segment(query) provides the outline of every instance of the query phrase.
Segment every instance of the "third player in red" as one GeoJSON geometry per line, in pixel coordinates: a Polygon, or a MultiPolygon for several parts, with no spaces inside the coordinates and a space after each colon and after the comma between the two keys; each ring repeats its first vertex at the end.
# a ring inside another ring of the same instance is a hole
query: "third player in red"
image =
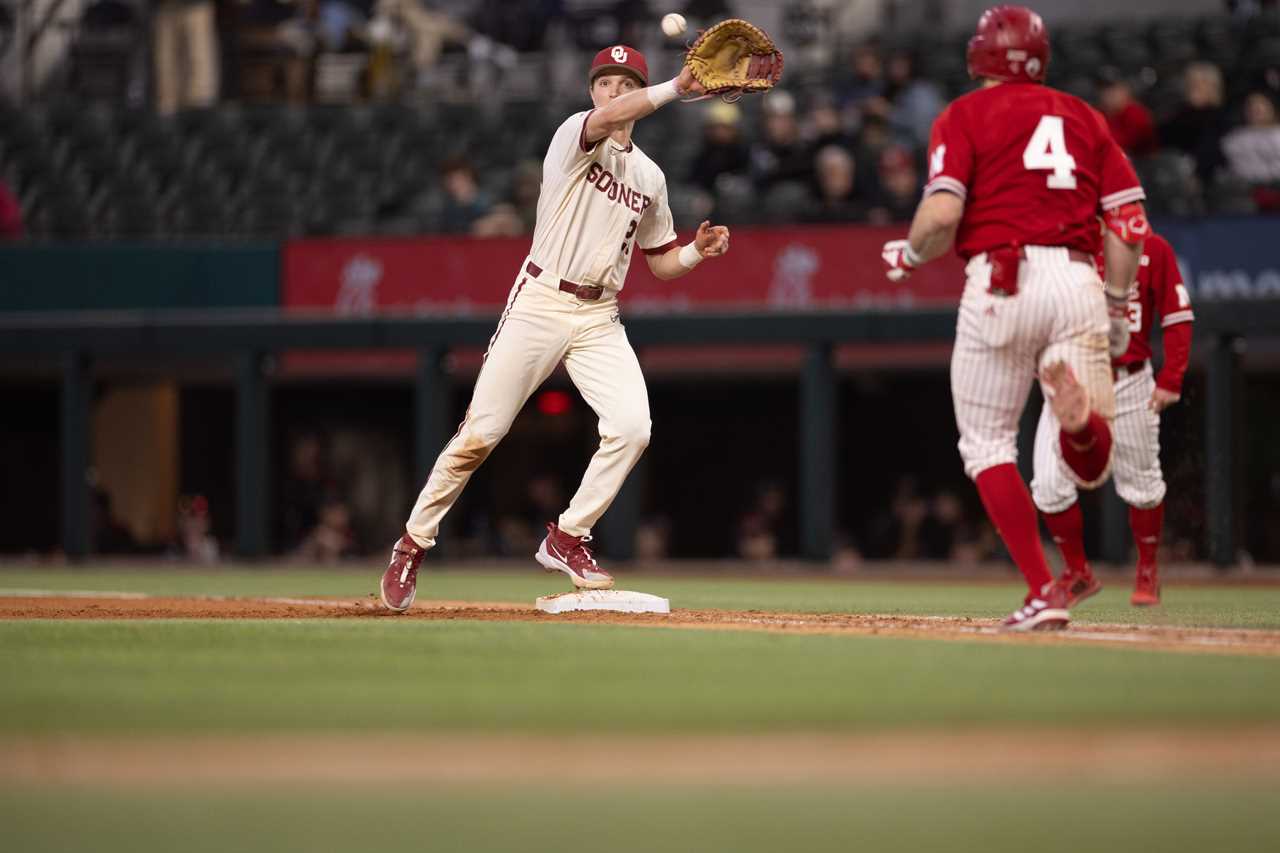
{"type": "MultiPolygon", "coordinates": [[[[1183,283],[1173,248],[1163,237],[1152,232],[1145,241],[1137,276],[1131,287],[1127,317],[1131,334],[1127,351],[1113,362],[1117,416],[1114,423],[1114,481],[1118,495],[1129,505],[1130,524],[1139,555],[1131,603],[1137,606],[1154,605],[1161,599],[1156,559],[1162,527],[1166,487],[1159,460],[1159,413],[1179,400],[1190,353],[1193,316],[1189,294],[1183,283]],[[1151,333],[1157,322],[1162,327],[1164,363],[1157,375],[1151,367],[1151,333]]],[[[1064,558],[1065,570],[1060,579],[1066,587],[1069,606],[1098,592],[1102,588],[1086,561],[1083,539],[1083,520],[1074,483],[1063,475],[1052,452],[1051,414],[1046,406],[1036,435],[1035,472],[1031,487],[1033,498],[1064,558]]]]}

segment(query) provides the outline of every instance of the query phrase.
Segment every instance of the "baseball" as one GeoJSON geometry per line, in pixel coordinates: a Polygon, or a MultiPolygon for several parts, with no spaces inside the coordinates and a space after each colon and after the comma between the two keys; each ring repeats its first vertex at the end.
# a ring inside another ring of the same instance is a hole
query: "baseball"
{"type": "Polygon", "coordinates": [[[687,24],[684,16],[678,13],[668,13],[662,18],[661,25],[662,30],[668,37],[675,37],[685,32],[687,24]]]}

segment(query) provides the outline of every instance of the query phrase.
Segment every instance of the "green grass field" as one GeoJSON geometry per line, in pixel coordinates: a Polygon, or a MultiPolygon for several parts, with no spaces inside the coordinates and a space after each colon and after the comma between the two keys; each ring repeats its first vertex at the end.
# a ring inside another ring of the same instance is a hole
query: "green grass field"
{"type": "MultiPolygon", "coordinates": [[[[356,736],[401,732],[434,736],[523,733],[554,738],[573,730],[619,736],[816,733],[885,736],[963,731],[1026,732],[1027,748],[1007,757],[1022,781],[948,778],[880,784],[750,780],[750,785],[560,784],[532,787],[507,784],[222,787],[43,784],[9,778],[0,761],[0,825],[13,850],[235,850],[398,849],[558,851],[602,847],[611,850],[979,850],[1048,849],[1271,850],[1280,842],[1280,769],[1225,765],[1211,775],[1183,776],[1175,764],[1140,783],[1111,778],[1103,761],[1094,780],[1025,773],[1040,732],[1280,733],[1280,656],[1207,654],[1110,647],[543,623],[320,618],[300,620],[0,620],[0,739],[252,736],[274,733],[356,736]]],[[[1019,598],[1018,585],[788,579],[679,578],[649,575],[626,585],[669,596],[674,607],[1001,617],[1019,598]]],[[[0,569],[0,590],[98,590],[172,595],[361,596],[374,592],[378,571],[38,569],[0,569]]],[[[1279,588],[1173,587],[1159,611],[1131,610],[1122,582],[1074,614],[1082,621],[1280,629],[1279,588]]],[[[541,572],[487,574],[456,571],[425,574],[418,600],[525,601],[559,588],[541,572]]]]}

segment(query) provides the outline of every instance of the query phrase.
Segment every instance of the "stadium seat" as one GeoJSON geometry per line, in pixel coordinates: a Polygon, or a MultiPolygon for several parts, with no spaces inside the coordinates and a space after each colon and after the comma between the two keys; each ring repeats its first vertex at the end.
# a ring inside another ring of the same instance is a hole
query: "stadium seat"
{"type": "Polygon", "coordinates": [[[1193,216],[1202,212],[1199,186],[1196,178],[1194,161],[1183,153],[1171,151],[1162,151],[1133,163],[1154,210],[1177,216],[1193,216]]]}
{"type": "Polygon", "coordinates": [[[1207,194],[1206,205],[1209,213],[1228,215],[1248,215],[1258,212],[1250,184],[1227,170],[1222,170],[1216,177],[1207,194]]]}

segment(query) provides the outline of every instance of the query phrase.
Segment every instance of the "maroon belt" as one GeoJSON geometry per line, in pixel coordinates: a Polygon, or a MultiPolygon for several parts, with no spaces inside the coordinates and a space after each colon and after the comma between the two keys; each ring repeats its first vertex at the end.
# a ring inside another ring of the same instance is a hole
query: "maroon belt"
{"type": "MultiPolygon", "coordinates": [[[[604,292],[603,286],[597,285],[579,285],[564,279],[560,279],[558,289],[563,292],[570,293],[580,300],[585,301],[595,301],[601,298],[604,292]]],[[[542,275],[543,269],[529,260],[525,269],[528,274],[536,278],[542,275]]]]}
{"type": "Polygon", "coordinates": [[[1145,368],[1147,361],[1143,360],[1119,365],[1113,367],[1113,380],[1118,381],[1125,377],[1139,372],[1145,368]]]}

